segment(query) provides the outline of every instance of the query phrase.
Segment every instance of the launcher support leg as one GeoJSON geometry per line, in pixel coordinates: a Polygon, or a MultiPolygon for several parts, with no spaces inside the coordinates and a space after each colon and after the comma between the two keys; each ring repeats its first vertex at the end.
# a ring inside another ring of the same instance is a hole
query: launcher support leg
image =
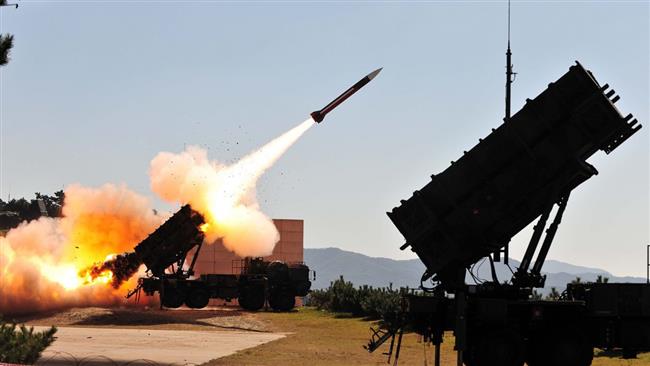
{"type": "Polygon", "coordinates": [[[161,281],[161,285],[159,291],[159,299],[160,305],[159,310],[163,310],[163,304],[164,290],[165,286],[164,285],[164,281],[161,281]]]}
{"type": "Polygon", "coordinates": [[[527,249],[519,267],[518,272],[523,274],[527,273],[531,263],[534,255],[536,251],[540,240],[551,212],[554,205],[552,202],[548,206],[540,217],[534,228],[533,234],[528,244],[527,249]]]}
{"type": "Polygon", "coordinates": [[[441,361],[440,358],[441,353],[440,352],[441,345],[442,344],[438,343],[434,345],[434,366],[441,366],[440,361],[441,361]]]}
{"type": "Polygon", "coordinates": [[[569,193],[568,193],[560,199],[558,203],[558,209],[556,213],[553,221],[547,230],[545,238],[539,251],[538,256],[532,269],[530,273],[536,274],[540,274],[541,270],[546,258],[555,235],[561,222],[563,214],[566,208],[567,203],[569,198],[569,193]]]}
{"type": "Polygon", "coordinates": [[[466,348],[466,334],[467,330],[466,309],[466,296],[464,291],[458,291],[455,293],[456,313],[456,324],[454,333],[456,338],[455,344],[455,348],[457,351],[457,366],[463,366],[463,353],[466,348]]]}
{"type": "Polygon", "coordinates": [[[403,328],[400,328],[398,338],[397,346],[394,359],[394,366],[397,366],[400,353],[401,346],[403,333],[403,328]]]}
{"type": "Polygon", "coordinates": [[[393,334],[391,338],[391,342],[389,347],[388,358],[388,362],[386,363],[390,364],[391,359],[394,348],[395,336],[397,335],[393,334]]]}

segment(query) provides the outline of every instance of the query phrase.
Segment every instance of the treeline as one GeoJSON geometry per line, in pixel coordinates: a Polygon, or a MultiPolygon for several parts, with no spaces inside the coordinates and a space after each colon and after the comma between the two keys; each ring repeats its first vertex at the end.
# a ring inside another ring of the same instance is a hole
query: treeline
{"type": "MultiPolygon", "coordinates": [[[[328,289],[312,290],[306,298],[305,305],[336,313],[348,313],[354,316],[360,316],[372,319],[390,319],[400,312],[402,295],[414,292],[414,289],[407,288],[393,289],[391,284],[389,287],[375,288],[367,285],[356,287],[350,282],[341,277],[335,281],[331,282],[328,289]]],[[[547,300],[556,301],[562,299],[562,294],[553,286],[546,296],[534,289],[530,298],[537,300],[547,300]]],[[[610,278],[599,275],[594,283],[608,283],[610,278]]],[[[570,283],[578,284],[583,282],[579,276],[570,283]]]]}
{"type": "MultiPolygon", "coordinates": [[[[0,34],[0,66],[5,66],[9,61],[9,57],[10,51],[13,46],[13,35],[9,34],[0,34]]],[[[0,6],[4,6],[15,5],[13,4],[8,4],[6,0],[0,0],[0,6]]],[[[19,6],[15,4],[16,8],[19,6]]]]}
{"type": "Polygon", "coordinates": [[[39,199],[43,202],[47,215],[51,217],[60,217],[65,196],[64,192],[61,190],[50,195],[35,193],[35,199],[28,200],[24,198],[13,199],[6,201],[0,200],[0,230],[7,230],[16,227],[21,222],[35,220],[42,216],[42,213],[38,203],[39,199]]]}
{"type": "MultiPolygon", "coordinates": [[[[532,299],[539,300],[543,300],[541,299],[555,301],[559,300],[563,298],[563,294],[558,291],[556,287],[551,287],[550,292],[545,296],[533,289],[532,299]]],[[[596,279],[595,283],[609,283],[609,277],[604,276],[599,274],[596,279]]],[[[581,277],[577,277],[571,281],[571,284],[579,284],[583,283],[581,277]]],[[[590,283],[589,281],[585,283],[590,283]]]]}
{"type": "Polygon", "coordinates": [[[343,275],[340,278],[332,282],[327,289],[313,290],[306,299],[305,305],[309,306],[313,306],[319,309],[337,313],[348,313],[354,316],[365,317],[369,319],[381,319],[385,322],[389,322],[397,317],[401,309],[401,299],[402,295],[410,291],[409,288],[393,289],[391,284],[389,287],[375,288],[367,285],[356,287],[350,282],[344,280],[343,275]]]}

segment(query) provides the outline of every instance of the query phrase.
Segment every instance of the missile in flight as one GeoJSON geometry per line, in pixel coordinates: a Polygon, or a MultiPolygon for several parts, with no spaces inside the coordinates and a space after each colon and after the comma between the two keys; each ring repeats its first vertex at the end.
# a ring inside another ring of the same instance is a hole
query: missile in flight
{"type": "Polygon", "coordinates": [[[358,91],[376,77],[383,68],[378,69],[373,71],[364,77],[320,110],[312,112],[310,115],[315,122],[319,123],[323,120],[326,115],[343,102],[358,91]]]}

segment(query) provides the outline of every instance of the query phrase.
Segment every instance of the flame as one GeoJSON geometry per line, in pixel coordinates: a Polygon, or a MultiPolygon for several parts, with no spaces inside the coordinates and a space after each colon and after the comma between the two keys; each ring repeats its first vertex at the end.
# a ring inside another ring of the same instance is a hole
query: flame
{"type": "Polygon", "coordinates": [[[210,223],[205,223],[201,225],[200,225],[199,229],[203,232],[204,232],[204,233],[208,231],[210,227],[210,223]]]}
{"type": "Polygon", "coordinates": [[[84,271],[73,264],[66,263],[55,265],[50,264],[40,261],[36,258],[32,258],[33,263],[38,269],[42,276],[50,282],[59,284],[67,291],[75,290],[84,285],[109,284],[113,277],[113,273],[109,270],[104,271],[93,278],[93,277],[89,271],[84,271]]]}
{"type": "Polygon", "coordinates": [[[36,259],[34,264],[38,267],[43,277],[51,282],[59,284],[67,291],[75,290],[85,282],[78,274],[78,269],[73,264],[67,264],[53,265],[41,262],[39,264],[36,259]]]}
{"type": "Polygon", "coordinates": [[[105,270],[98,275],[93,277],[89,272],[78,272],[78,276],[83,278],[83,284],[86,285],[98,283],[101,284],[110,284],[113,278],[113,273],[109,270],[105,270]]]}
{"type": "Polygon", "coordinates": [[[38,311],[69,306],[104,305],[122,303],[127,290],[136,286],[135,279],[116,290],[110,286],[114,274],[108,270],[92,276],[83,269],[112,257],[117,253],[129,250],[158,226],[165,219],[153,213],[147,200],[122,186],[107,185],[94,189],[73,185],[66,189],[63,211],[64,217],[58,218],[43,217],[10,230],[5,237],[0,237],[0,313],[13,314],[38,311]]]}

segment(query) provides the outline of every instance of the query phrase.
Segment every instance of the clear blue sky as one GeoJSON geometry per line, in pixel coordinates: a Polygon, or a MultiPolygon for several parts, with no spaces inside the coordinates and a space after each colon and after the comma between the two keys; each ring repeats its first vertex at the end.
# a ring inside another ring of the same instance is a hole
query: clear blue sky
{"type": "MultiPolygon", "coordinates": [[[[324,123],[311,129],[262,180],[258,191],[262,209],[274,218],[304,218],[306,247],[335,246],[375,256],[410,258],[414,254],[397,249],[404,240],[384,214],[450,164],[502,121],[503,113],[506,29],[506,2],[387,2],[375,4],[360,2],[257,2],[33,1],[21,0],[19,10],[1,9],[1,31],[16,35],[11,64],[1,69],[1,196],[32,196],[34,191],[51,192],[76,182],[89,186],[121,181],[140,193],[151,197],[147,173],[149,160],[160,150],[179,152],[186,143],[208,148],[211,158],[229,162],[297,124],[366,73],[383,65],[384,71],[371,84],[330,115],[324,123]]],[[[645,246],[649,241],[649,2],[554,2],[513,2],[512,43],[516,76],[513,94],[513,112],[566,72],[576,59],[592,70],[601,84],[608,83],[621,95],[618,107],[634,114],[645,127],[610,156],[600,153],[591,160],[601,173],[574,192],[550,258],[606,269],[618,275],[645,276],[645,246]]],[[[529,231],[517,238],[512,255],[521,257],[529,231]]]]}

